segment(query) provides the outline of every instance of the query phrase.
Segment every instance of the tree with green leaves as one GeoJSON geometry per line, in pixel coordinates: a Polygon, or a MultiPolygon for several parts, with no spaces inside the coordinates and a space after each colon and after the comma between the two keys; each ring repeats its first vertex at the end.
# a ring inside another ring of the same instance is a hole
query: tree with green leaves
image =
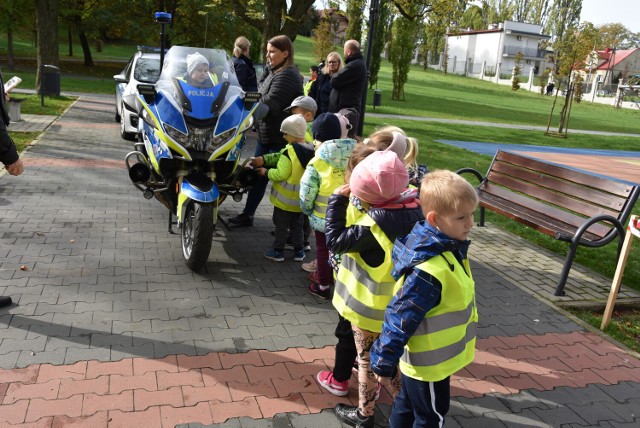
{"type": "Polygon", "coordinates": [[[320,62],[324,61],[329,53],[333,51],[334,43],[333,45],[334,38],[330,23],[327,18],[321,19],[319,24],[316,28],[314,34],[314,54],[316,59],[320,62]]]}
{"type": "Polygon", "coordinates": [[[392,6],[387,2],[380,2],[374,34],[371,55],[371,61],[369,71],[369,88],[372,88],[377,85],[379,72],[381,64],[382,54],[389,37],[391,24],[392,22],[392,6]]]}
{"type": "Polygon", "coordinates": [[[575,21],[571,21],[571,24],[562,31],[563,39],[554,41],[555,58],[556,66],[556,75],[560,82],[560,87],[566,88],[564,102],[560,113],[558,133],[566,133],[566,125],[572,99],[574,92],[572,82],[574,71],[578,68],[584,69],[586,61],[592,48],[598,37],[598,30],[590,23],[586,22],[577,27],[575,21]]]}
{"type": "Polygon", "coordinates": [[[413,56],[417,37],[417,31],[419,23],[418,19],[410,19],[402,16],[394,20],[392,28],[392,35],[389,47],[389,58],[392,64],[392,77],[393,83],[392,100],[404,100],[404,86],[407,81],[411,60],[413,56]]]}
{"type": "Polygon", "coordinates": [[[487,28],[487,24],[485,15],[483,13],[483,9],[480,5],[474,4],[467,8],[463,13],[460,20],[459,27],[462,29],[481,30],[487,28]]]}
{"type": "Polygon", "coordinates": [[[598,47],[603,49],[609,47],[615,47],[619,49],[630,49],[636,47],[640,47],[640,34],[631,31],[621,23],[611,23],[598,26],[599,34],[601,39],[598,47]]]}
{"type": "Polygon", "coordinates": [[[545,27],[549,12],[550,0],[512,0],[513,10],[513,20],[520,22],[524,22],[541,25],[545,27]]]}
{"type": "Polygon", "coordinates": [[[442,68],[446,74],[448,66],[448,59],[446,41],[446,36],[447,32],[454,32],[458,31],[456,23],[459,22],[464,11],[465,0],[432,0],[431,7],[428,12],[428,18],[424,30],[425,37],[424,38],[428,47],[427,49],[434,54],[444,52],[442,68]]]}
{"type": "Polygon", "coordinates": [[[348,23],[345,34],[345,40],[356,40],[361,42],[362,38],[363,24],[365,0],[347,0],[346,15],[348,19],[348,23]]]}
{"type": "Polygon", "coordinates": [[[28,28],[33,30],[31,22],[34,14],[34,2],[25,2],[21,0],[3,0],[0,4],[0,29],[6,30],[7,46],[7,65],[9,70],[14,70],[15,66],[15,60],[13,40],[17,30],[28,28]]]}
{"type": "Polygon", "coordinates": [[[522,52],[518,51],[514,59],[514,65],[511,86],[512,91],[516,91],[520,89],[521,61],[522,63],[523,56],[522,52]]]}
{"type": "Polygon", "coordinates": [[[287,36],[293,41],[296,37],[307,12],[314,2],[314,0],[302,0],[292,1],[287,8],[287,0],[265,0],[261,2],[257,2],[252,0],[211,0],[214,7],[223,7],[230,5],[234,14],[240,18],[247,24],[259,30],[262,35],[262,43],[261,41],[262,52],[265,52],[267,41],[274,36],[282,34],[287,36]]]}

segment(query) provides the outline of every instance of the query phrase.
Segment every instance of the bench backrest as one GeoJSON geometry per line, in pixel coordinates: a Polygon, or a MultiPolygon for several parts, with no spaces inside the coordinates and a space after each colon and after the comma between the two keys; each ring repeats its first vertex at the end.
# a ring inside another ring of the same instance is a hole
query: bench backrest
{"type": "MultiPolygon", "coordinates": [[[[628,218],[638,196],[637,186],[594,175],[509,152],[498,151],[490,167],[485,180],[480,185],[478,189],[491,195],[509,200],[529,211],[538,212],[547,218],[562,232],[572,233],[588,218],[603,214],[616,218],[624,224],[628,218]]],[[[590,240],[602,238],[611,232],[613,227],[608,223],[598,223],[589,228],[590,240]]],[[[548,233],[552,230],[544,230],[548,233]]]]}

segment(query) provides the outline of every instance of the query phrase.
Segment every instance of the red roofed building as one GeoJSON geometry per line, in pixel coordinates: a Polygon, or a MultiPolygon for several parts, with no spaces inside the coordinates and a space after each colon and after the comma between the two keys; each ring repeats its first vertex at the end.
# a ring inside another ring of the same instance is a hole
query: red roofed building
{"type": "Polygon", "coordinates": [[[618,83],[620,79],[628,77],[632,75],[640,73],[640,49],[636,48],[624,50],[619,50],[608,48],[606,50],[600,51],[594,51],[585,61],[585,65],[584,73],[586,77],[585,81],[591,80],[600,82],[606,85],[614,84],[618,83]]]}

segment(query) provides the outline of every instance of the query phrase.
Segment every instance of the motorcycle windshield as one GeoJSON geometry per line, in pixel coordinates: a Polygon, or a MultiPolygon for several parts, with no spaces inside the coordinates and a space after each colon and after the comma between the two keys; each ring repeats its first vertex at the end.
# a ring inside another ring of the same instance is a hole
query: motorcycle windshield
{"type": "Polygon", "coordinates": [[[216,83],[228,81],[231,86],[236,86],[240,87],[234,68],[227,53],[222,49],[201,48],[184,46],[173,46],[167,52],[165,56],[162,71],[157,83],[157,87],[172,87],[174,79],[180,79],[195,87],[209,87],[216,83]],[[205,63],[209,70],[209,76],[203,81],[195,81],[191,79],[196,75],[196,70],[202,68],[205,63]]]}
{"type": "Polygon", "coordinates": [[[163,64],[163,68],[156,86],[157,95],[155,101],[156,115],[165,134],[166,143],[175,150],[180,151],[177,146],[188,151],[203,151],[208,153],[211,159],[221,156],[232,148],[239,140],[238,133],[244,131],[250,123],[251,110],[246,107],[243,101],[244,94],[236,76],[233,64],[224,50],[179,46],[174,46],[167,51],[163,64]]]}

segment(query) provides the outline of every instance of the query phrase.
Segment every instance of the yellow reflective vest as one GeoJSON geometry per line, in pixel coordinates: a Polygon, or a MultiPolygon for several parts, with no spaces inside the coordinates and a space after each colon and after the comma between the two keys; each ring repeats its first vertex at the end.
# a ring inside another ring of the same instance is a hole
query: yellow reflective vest
{"type": "Polygon", "coordinates": [[[329,197],[335,190],[335,189],[344,184],[344,169],[340,168],[334,168],[326,162],[318,157],[314,157],[309,163],[309,165],[313,165],[320,177],[320,184],[313,208],[313,215],[319,218],[326,218],[326,214],[329,197]]]}
{"type": "Polygon", "coordinates": [[[273,205],[286,211],[293,212],[302,212],[300,205],[299,199],[300,181],[305,169],[303,168],[301,163],[296,154],[292,144],[288,144],[281,152],[281,156],[288,155],[292,166],[292,172],[286,180],[276,182],[272,182],[270,200],[273,205]]]}
{"type": "MultiPolygon", "coordinates": [[[[430,259],[415,267],[428,273],[437,279],[442,286],[440,303],[429,311],[407,344],[399,364],[401,372],[408,377],[427,382],[435,382],[446,378],[472,362],[474,358],[478,317],[475,299],[475,287],[468,260],[464,260],[462,266],[451,252],[446,252],[441,255],[430,259]]],[[[396,292],[400,289],[404,280],[404,276],[396,283],[396,292]]]]}
{"type": "Polygon", "coordinates": [[[373,332],[381,332],[385,309],[394,294],[395,281],[391,275],[393,265],[391,255],[394,244],[387,237],[382,230],[368,214],[364,214],[356,220],[356,225],[369,226],[372,233],[385,253],[384,261],[377,267],[368,266],[359,253],[343,253],[335,284],[335,288],[332,303],[340,315],[361,329],[373,332]]]}

